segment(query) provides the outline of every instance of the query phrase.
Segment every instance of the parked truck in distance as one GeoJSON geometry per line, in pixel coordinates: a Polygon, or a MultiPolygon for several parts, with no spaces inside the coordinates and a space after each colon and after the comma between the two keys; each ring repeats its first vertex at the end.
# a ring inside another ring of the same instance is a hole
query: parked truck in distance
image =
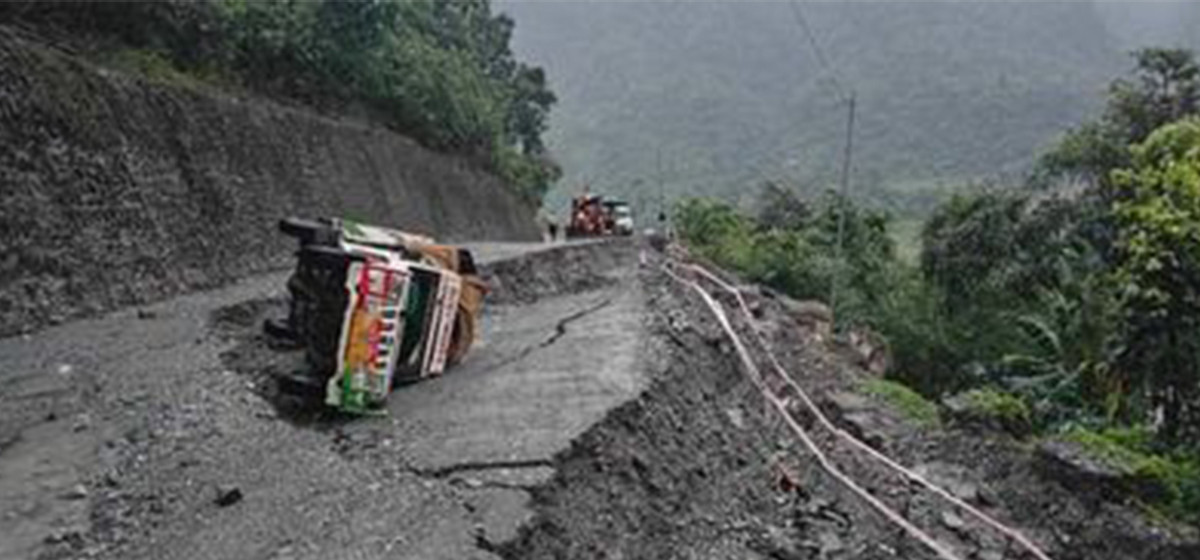
{"type": "Polygon", "coordinates": [[[572,200],[571,212],[566,230],[567,238],[595,237],[619,235],[623,236],[632,235],[634,228],[632,209],[627,202],[605,198],[599,195],[584,194],[572,200]]]}

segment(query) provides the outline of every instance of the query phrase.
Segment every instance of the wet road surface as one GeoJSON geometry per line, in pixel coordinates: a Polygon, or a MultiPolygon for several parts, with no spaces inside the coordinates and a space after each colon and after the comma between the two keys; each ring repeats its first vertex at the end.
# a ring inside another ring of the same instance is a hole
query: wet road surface
{"type": "MultiPolygon", "coordinates": [[[[607,272],[613,281],[596,290],[544,298],[524,306],[492,306],[485,317],[480,343],[464,363],[440,378],[402,388],[392,395],[387,418],[297,418],[282,414],[256,391],[261,380],[232,370],[221,358],[235,342],[213,330],[214,311],[282,299],[286,272],[252,278],[232,286],[51,328],[28,336],[0,340],[0,496],[0,558],[489,558],[483,543],[508,539],[528,515],[525,488],[550,476],[549,459],[608,410],[635,395],[643,382],[638,363],[641,296],[635,275],[618,268],[607,272]]],[[[491,244],[471,246],[482,264],[546,249],[547,245],[491,244]]],[[[246,327],[257,329],[257,316],[246,327]]]]}

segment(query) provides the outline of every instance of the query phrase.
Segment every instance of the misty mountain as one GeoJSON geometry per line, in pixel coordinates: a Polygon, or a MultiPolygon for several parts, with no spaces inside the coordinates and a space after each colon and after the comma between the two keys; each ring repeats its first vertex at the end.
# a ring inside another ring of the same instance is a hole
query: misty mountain
{"type": "MultiPolygon", "coordinates": [[[[1048,3],[953,2],[803,3],[799,9],[838,77],[824,72],[791,6],[781,2],[611,2],[577,3],[503,2],[498,6],[517,20],[514,45],[519,55],[545,67],[560,101],[553,115],[548,144],[567,174],[547,198],[547,207],[560,210],[584,182],[595,191],[626,196],[642,209],[656,210],[660,177],[668,196],[711,195],[745,202],[765,179],[783,180],[803,190],[823,189],[836,181],[843,145],[846,112],[834,82],[858,94],[854,187],[859,196],[900,209],[921,207],[931,191],[972,180],[1021,172],[1057,134],[1097,111],[1108,82],[1132,65],[1125,51],[1153,34],[1153,17],[1132,27],[1123,7],[1074,2],[1048,3]]],[[[1176,6],[1191,17],[1170,16],[1176,37],[1185,37],[1197,10],[1176,6]]]]}

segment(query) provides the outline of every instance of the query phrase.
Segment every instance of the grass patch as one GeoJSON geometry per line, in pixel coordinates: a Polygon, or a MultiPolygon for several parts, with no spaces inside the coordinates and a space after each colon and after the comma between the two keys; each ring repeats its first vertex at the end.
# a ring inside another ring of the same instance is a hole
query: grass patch
{"type": "Polygon", "coordinates": [[[1171,518],[1194,524],[1200,523],[1200,459],[1195,452],[1190,453],[1179,451],[1160,452],[1153,448],[1152,434],[1144,425],[1124,428],[1111,428],[1096,430],[1079,427],[1072,428],[1064,434],[1064,439],[1078,443],[1088,452],[1130,473],[1146,487],[1154,490],[1144,497],[1156,510],[1171,518]]]}
{"type": "Polygon", "coordinates": [[[983,417],[997,419],[1002,425],[1016,427],[1023,426],[1027,428],[1032,425],[1032,414],[1026,403],[1019,397],[1009,393],[991,388],[980,388],[971,390],[964,394],[965,403],[971,413],[983,417]]]}
{"type": "Polygon", "coordinates": [[[861,384],[860,389],[865,393],[896,408],[902,415],[920,425],[925,426],[940,426],[941,420],[937,406],[915,391],[900,383],[884,379],[869,379],[861,384]]]}
{"type": "Polygon", "coordinates": [[[236,83],[230,77],[214,69],[181,70],[168,57],[157,51],[147,49],[123,48],[109,52],[101,57],[101,63],[122,72],[139,75],[152,82],[195,89],[207,84],[225,88],[231,87],[236,83]]]}

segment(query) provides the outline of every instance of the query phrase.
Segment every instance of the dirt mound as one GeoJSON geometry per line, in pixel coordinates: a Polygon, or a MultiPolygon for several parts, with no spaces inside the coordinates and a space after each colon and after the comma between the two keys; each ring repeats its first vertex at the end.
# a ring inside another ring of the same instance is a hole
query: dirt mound
{"type": "Polygon", "coordinates": [[[594,290],[613,283],[610,273],[615,269],[632,263],[638,248],[631,239],[611,239],[566,245],[497,262],[482,267],[481,275],[490,287],[488,303],[501,305],[530,303],[544,297],[594,290]]]}

